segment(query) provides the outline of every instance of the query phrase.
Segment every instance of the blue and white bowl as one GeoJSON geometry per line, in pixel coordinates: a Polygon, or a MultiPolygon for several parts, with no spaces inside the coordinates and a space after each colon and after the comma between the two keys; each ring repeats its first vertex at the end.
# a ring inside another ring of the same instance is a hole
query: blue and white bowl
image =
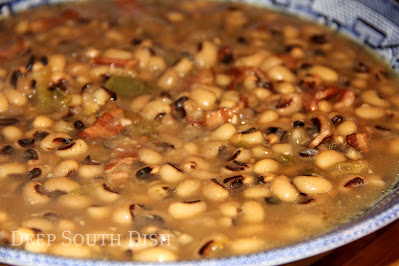
{"type": "MultiPolygon", "coordinates": [[[[373,0],[242,0],[240,1],[268,7],[304,17],[327,25],[354,38],[368,46],[382,56],[392,68],[399,72],[399,4],[392,0],[377,1],[373,0]]],[[[288,263],[323,253],[356,240],[385,226],[399,218],[399,185],[397,184],[384,198],[360,216],[328,233],[303,242],[280,248],[254,254],[217,259],[194,261],[184,261],[170,264],[174,265],[272,265],[288,263]]],[[[0,262],[16,265],[130,265],[151,265],[148,263],[90,260],[66,258],[27,252],[6,247],[0,247],[0,262]]],[[[40,5],[45,5],[65,2],[65,0],[0,0],[0,16],[8,16],[20,11],[40,5]]]]}

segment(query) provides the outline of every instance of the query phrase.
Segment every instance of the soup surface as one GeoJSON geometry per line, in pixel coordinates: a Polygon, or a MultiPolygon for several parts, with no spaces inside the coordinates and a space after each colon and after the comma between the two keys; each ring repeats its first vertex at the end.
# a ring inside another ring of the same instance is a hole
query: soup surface
{"type": "Polygon", "coordinates": [[[301,241],[325,232],[361,213],[383,196],[395,184],[399,149],[399,100],[397,79],[383,64],[357,45],[322,27],[271,11],[235,3],[220,3],[196,1],[138,1],[118,0],[114,2],[100,1],[40,8],[0,21],[0,239],[2,244],[31,251],[67,256],[117,260],[168,261],[220,257],[257,252],[301,241]]]}

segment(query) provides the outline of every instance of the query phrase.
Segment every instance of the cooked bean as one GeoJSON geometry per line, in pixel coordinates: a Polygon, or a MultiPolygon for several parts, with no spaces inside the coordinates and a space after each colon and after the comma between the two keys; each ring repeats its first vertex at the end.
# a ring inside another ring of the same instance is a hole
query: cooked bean
{"type": "Polygon", "coordinates": [[[92,206],[87,208],[87,212],[89,216],[97,220],[105,220],[111,217],[112,208],[107,206],[92,206]]]}
{"type": "Polygon", "coordinates": [[[333,166],[338,163],[346,161],[346,160],[345,156],[338,152],[333,150],[327,150],[320,153],[316,156],[315,165],[323,169],[327,169],[332,166],[333,166]]]}
{"type": "Polygon", "coordinates": [[[81,157],[87,155],[88,151],[88,146],[84,140],[80,139],[77,139],[73,141],[72,142],[68,147],[62,149],[58,149],[55,153],[57,155],[63,158],[72,158],[81,157]]]}
{"type": "Polygon", "coordinates": [[[237,131],[235,127],[235,126],[230,123],[226,123],[220,126],[212,132],[210,136],[214,139],[217,140],[226,141],[230,139],[237,131]]]}
{"type": "Polygon", "coordinates": [[[235,254],[246,254],[255,252],[260,250],[264,247],[265,243],[265,241],[260,239],[250,238],[240,238],[235,240],[229,245],[229,249],[235,254]]]}
{"type": "Polygon", "coordinates": [[[196,201],[192,202],[179,202],[173,203],[169,205],[168,211],[171,216],[176,219],[186,219],[194,217],[204,212],[207,208],[207,206],[205,202],[199,201],[196,201]]]}
{"type": "Polygon", "coordinates": [[[191,197],[197,194],[197,192],[199,189],[200,185],[200,181],[193,179],[186,179],[179,183],[179,184],[176,188],[176,195],[182,198],[186,198],[191,197]]]}
{"type": "Polygon", "coordinates": [[[254,187],[245,189],[243,193],[244,197],[249,198],[257,199],[262,198],[269,197],[271,196],[271,192],[269,188],[265,186],[259,185],[254,187]]]}
{"type": "Polygon", "coordinates": [[[160,184],[155,184],[157,185],[153,185],[148,188],[148,196],[155,200],[160,200],[166,198],[170,193],[170,188],[167,186],[160,184]]]}
{"type": "Polygon", "coordinates": [[[0,164],[0,178],[4,178],[10,175],[22,175],[26,173],[26,165],[21,163],[13,162],[9,162],[11,163],[6,163],[0,164]]]}
{"type": "Polygon", "coordinates": [[[243,221],[250,223],[258,223],[263,221],[265,216],[265,212],[263,207],[259,202],[255,201],[248,201],[243,204],[241,208],[243,221]]]}
{"type": "Polygon", "coordinates": [[[66,194],[67,195],[62,195],[58,200],[59,203],[64,207],[72,209],[85,209],[91,205],[92,201],[90,197],[84,195],[80,195],[66,194]]]}
{"type": "Polygon", "coordinates": [[[198,103],[202,110],[207,111],[214,109],[217,100],[217,96],[214,92],[209,89],[205,87],[197,87],[193,88],[190,94],[190,98],[195,100],[198,103]]]}
{"type": "Polygon", "coordinates": [[[75,191],[80,188],[80,184],[75,181],[69,178],[61,176],[57,177],[55,177],[47,180],[44,185],[47,191],[51,192],[60,191],[68,193],[75,191]]]}
{"type": "Polygon", "coordinates": [[[9,103],[7,97],[3,94],[5,93],[0,93],[0,113],[3,113],[8,111],[9,109],[9,103]]]}
{"type": "Polygon", "coordinates": [[[94,194],[98,199],[98,200],[109,203],[118,200],[120,197],[120,193],[116,190],[105,183],[99,183],[95,185],[92,192],[94,193],[94,194]]]}
{"type": "Polygon", "coordinates": [[[77,245],[77,243],[73,243],[73,238],[72,234],[71,236],[65,235],[69,237],[66,237],[65,243],[59,244],[55,244],[51,246],[49,252],[54,255],[81,258],[89,258],[91,255],[91,251],[89,247],[87,246],[81,245],[77,245]],[[71,243],[68,242],[70,241],[71,243]]]}
{"type": "Polygon", "coordinates": [[[258,174],[264,175],[265,174],[272,173],[276,172],[279,168],[279,163],[276,161],[272,159],[263,159],[257,162],[256,162],[253,168],[254,172],[258,174]]]}
{"type": "Polygon", "coordinates": [[[293,179],[293,182],[298,189],[300,191],[306,194],[321,193],[325,193],[331,190],[332,189],[332,185],[330,181],[320,176],[298,176],[293,179]]]}
{"type": "Polygon", "coordinates": [[[54,170],[53,174],[54,174],[55,177],[64,177],[69,175],[78,171],[79,167],[79,164],[74,160],[67,160],[60,162],[54,170]]]}
{"type": "Polygon", "coordinates": [[[23,190],[23,194],[24,200],[28,203],[32,205],[43,205],[49,202],[51,200],[50,199],[47,195],[43,194],[43,187],[41,183],[37,182],[31,181],[24,186],[23,190]]]}
{"type": "Polygon", "coordinates": [[[54,226],[53,223],[45,219],[37,217],[33,217],[22,222],[22,226],[28,228],[32,228],[37,229],[43,231],[47,231],[47,232],[53,229],[54,226]]]}
{"type": "Polygon", "coordinates": [[[39,129],[45,128],[49,128],[53,125],[54,121],[48,117],[43,115],[41,115],[36,117],[32,123],[33,127],[39,129]]]}
{"type": "Polygon", "coordinates": [[[140,251],[134,254],[134,258],[139,261],[158,262],[166,262],[178,260],[176,255],[172,250],[162,247],[151,247],[153,248],[146,249],[142,251],[140,251]]]}
{"type": "Polygon", "coordinates": [[[246,133],[241,133],[235,134],[231,137],[231,141],[236,144],[253,145],[261,144],[264,140],[263,134],[258,130],[255,131],[250,133],[244,134],[246,133]]]}
{"type": "Polygon", "coordinates": [[[385,115],[385,111],[382,109],[378,107],[376,107],[365,105],[363,105],[355,109],[355,114],[360,118],[367,120],[375,120],[380,119],[385,115]]]}
{"type": "Polygon", "coordinates": [[[143,163],[151,165],[158,165],[162,163],[163,162],[163,158],[162,155],[155,151],[151,149],[146,148],[142,148],[139,152],[139,158],[143,163]]]}
{"type": "Polygon", "coordinates": [[[309,73],[319,76],[322,79],[327,82],[335,82],[337,81],[339,77],[338,73],[334,70],[328,67],[320,65],[315,65],[310,68],[309,73]]]}
{"type": "Polygon", "coordinates": [[[294,74],[286,67],[281,65],[277,65],[270,67],[267,71],[267,75],[270,79],[274,81],[278,81],[295,82],[296,78],[294,74]]]}
{"type": "Polygon", "coordinates": [[[364,91],[361,95],[361,99],[366,103],[372,105],[376,107],[380,107],[384,108],[389,107],[390,103],[386,100],[382,98],[378,91],[374,90],[366,90],[368,91],[364,91]]]}
{"type": "Polygon", "coordinates": [[[79,176],[80,176],[86,179],[91,179],[101,175],[103,173],[104,169],[105,168],[101,165],[81,165],[78,170],[79,176]]]}
{"type": "Polygon", "coordinates": [[[275,177],[271,182],[271,189],[272,191],[280,200],[285,201],[291,202],[297,200],[299,193],[293,185],[288,177],[286,176],[280,175],[282,176],[275,177]]]}
{"type": "Polygon", "coordinates": [[[19,128],[14,126],[7,126],[2,129],[2,133],[5,138],[9,141],[15,141],[19,140],[22,136],[23,134],[19,128]]]}
{"type": "Polygon", "coordinates": [[[172,164],[165,164],[160,168],[159,173],[162,179],[167,182],[172,183],[176,183],[182,180],[185,176],[185,174],[179,169],[172,164]]]}
{"type": "Polygon", "coordinates": [[[214,66],[217,61],[217,50],[216,46],[212,43],[208,41],[205,41],[200,44],[199,51],[195,54],[194,59],[196,64],[200,67],[210,67],[214,66]]]}
{"type": "Polygon", "coordinates": [[[230,193],[220,184],[212,180],[213,181],[210,181],[206,184],[204,185],[203,192],[202,192],[205,197],[210,200],[215,201],[223,201],[227,199],[230,195],[230,193]]]}
{"type": "Polygon", "coordinates": [[[357,132],[357,125],[354,121],[350,120],[346,120],[339,125],[336,130],[336,133],[344,136],[349,135],[353,133],[357,132]]]}

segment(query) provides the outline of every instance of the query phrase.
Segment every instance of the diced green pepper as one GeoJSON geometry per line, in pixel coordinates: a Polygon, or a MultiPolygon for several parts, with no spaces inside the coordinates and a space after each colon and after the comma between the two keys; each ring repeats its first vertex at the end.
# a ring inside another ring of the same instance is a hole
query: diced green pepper
{"type": "Polygon", "coordinates": [[[280,155],[275,158],[277,162],[278,162],[282,164],[288,165],[292,165],[295,164],[295,157],[291,155],[286,155],[282,154],[280,155]]]}
{"type": "Polygon", "coordinates": [[[128,96],[133,97],[151,93],[156,89],[153,85],[140,79],[127,76],[112,76],[105,82],[105,88],[119,95],[124,96],[128,96]]]}
{"type": "Polygon", "coordinates": [[[153,120],[143,119],[135,123],[132,123],[127,129],[128,134],[134,137],[138,137],[145,136],[152,138],[156,137],[158,133],[157,133],[156,129],[160,122],[155,120],[153,120]]]}
{"type": "Polygon", "coordinates": [[[67,92],[63,86],[58,85],[54,85],[49,87],[45,87],[41,86],[36,89],[35,95],[33,98],[33,102],[36,107],[43,112],[49,113],[52,112],[57,111],[61,108],[68,104],[72,96],[67,92]]]}
{"type": "Polygon", "coordinates": [[[335,165],[328,169],[331,175],[336,176],[352,174],[359,174],[368,170],[368,166],[367,163],[361,160],[356,161],[342,162],[335,165]]]}

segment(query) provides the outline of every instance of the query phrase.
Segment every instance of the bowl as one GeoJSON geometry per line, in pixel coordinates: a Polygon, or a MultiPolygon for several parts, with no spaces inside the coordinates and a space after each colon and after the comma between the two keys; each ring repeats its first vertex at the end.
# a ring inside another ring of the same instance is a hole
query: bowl
{"type": "MultiPolygon", "coordinates": [[[[324,24],[361,42],[379,54],[394,70],[399,71],[399,4],[393,1],[353,0],[241,0],[244,2],[279,10],[315,21],[324,24]]],[[[399,218],[399,184],[396,184],[379,202],[359,216],[327,233],[300,243],[253,254],[223,258],[192,261],[183,261],[171,263],[172,265],[272,265],[288,263],[314,256],[349,243],[369,234],[385,226],[399,218]]],[[[16,265],[144,265],[152,265],[150,263],[92,260],[68,258],[27,252],[6,247],[0,247],[0,262],[16,265]]],[[[53,4],[66,1],[58,0],[7,0],[0,3],[0,16],[4,17],[41,5],[53,4]]]]}

